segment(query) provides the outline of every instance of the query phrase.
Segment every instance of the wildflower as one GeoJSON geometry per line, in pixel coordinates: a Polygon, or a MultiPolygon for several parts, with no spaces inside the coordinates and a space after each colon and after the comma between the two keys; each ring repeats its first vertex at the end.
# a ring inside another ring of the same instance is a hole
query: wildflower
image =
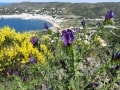
{"type": "Polygon", "coordinates": [[[85,20],[82,20],[81,23],[84,28],[85,26],[85,20]]]}
{"type": "Polygon", "coordinates": [[[22,59],[21,63],[24,64],[29,62],[23,58],[22,59]]]}
{"type": "Polygon", "coordinates": [[[30,57],[30,63],[34,64],[35,62],[36,64],[36,61],[34,57],[30,57]]]}
{"type": "Polygon", "coordinates": [[[23,82],[27,81],[27,76],[23,76],[22,80],[23,82]]]}
{"type": "Polygon", "coordinates": [[[19,72],[18,71],[14,71],[14,74],[18,76],[19,74],[19,72]]]}
{"type": "Polygon", "coordinates": [[[89,41],[85,40],[84,39],[84,43],[87,45],[91,44],[90,43],[89,41]]]}
{"type": "Polygon", "coordinates": [[[107,43],[103,40],[102,44],[100,44],[104,47],[107,46],[107,43]]]}
{"type": "Polygon", "coordinates": [[[45,62],[45,58],[41,53],[37,53],[36,58],[37,56],[37,60],[41,62],[43,64],[45,62]]]}
{"type": "Polygon", "coordinates": [[[44,28],[48,30],[49,29],[47,23],[44,23],[44,28]]]}
{"type": "Polygon", "coordinates": [[[97,38],[96,38],[99,43],[102,44],[103,43],[103,39],[102,38],[98,36],[97,38]]]}
{"type": "Polygon", "coordinates": [[[113,11],[111,9],[109,12],[109,18],[114,18],[115,16],[113,11]]]}
{"type": "Polygon", "coordinates": [[[114,18],[114,14],[112,10],[109,11],[108,10],[106,15],[105,16],[106,21],[107,20],[113,18],[114,18]]]}
{"type": "Polygon", "coordinates": [[[105,20],[111,19],[109,17],[109,12],[108,10],[105,16],[105,20]]]}
{"type": "Polygon", "coordinates": [[[43,52],[46,53],[48,52],[48,49],[46,45],[42,44],[41,43],[40,47],[43,52]]]}
{"type": "Polygon", "coordinates": [[[73,31],[69,29],[62,31],[62,39],[63,43],[67,46],[70,46],[74,40],[75,39],[73,31]]]}
{"type": "Polygon", "coordinates": [[[30,42],[34,45],[38,45],[38,39],[35,37],[31,37],[30,40],[30,42]]]}
{"type": "Polygon", "coordinates": [[[105,41],[106,40],[104,40],[100,37],[98,36],[96,39],[96,40],[100,45],[104,47],[108,45],[107,44],[105,41]]]}
{"type": "Polygon", "coordinates": [[[105,16],[105,19],[103,23],[105,25],[110,24],[114,24],[114,23],[112,19],[112,18],[116,17],[115,16],[112,10],[111,10],[107,11],[107,12],[105,16]]]}

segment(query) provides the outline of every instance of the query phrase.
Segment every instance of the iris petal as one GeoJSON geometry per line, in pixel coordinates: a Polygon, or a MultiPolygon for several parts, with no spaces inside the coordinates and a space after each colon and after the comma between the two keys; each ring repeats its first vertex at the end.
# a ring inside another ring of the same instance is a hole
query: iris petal
{"type": "Polygon", "coordinates": [[[63,30],[62,33],[62,39],[63,43],[67,46],[71,45],[74,40],[75,36],[74,38],[74,34],[72,30],[68,29],[67,30],[63,30]]]}

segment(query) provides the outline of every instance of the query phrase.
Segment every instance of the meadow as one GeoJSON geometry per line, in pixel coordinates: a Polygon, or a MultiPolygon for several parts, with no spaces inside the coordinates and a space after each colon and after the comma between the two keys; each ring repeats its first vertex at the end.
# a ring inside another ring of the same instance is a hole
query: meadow
{"type": "Polygon", "coordinates": [[[30,32],[18,33],[13,29],[7,26],[0,28],[0,90],[119,90],[120,88],[120,51],[120,39],[119,32],[120,34],[120,29],[106,29],[105,26],[108,25],[115,25],[114,19],[114,13],[110,9],[105,16],[105,20],[101,23],[96,23],[96,30],[90,30],[88,29],[85,21],[83,20],[80,24],[84,29],[76,28],[73,29],[69,28],[60,32],[54,32],[45,25],[46,31],[42,32],[30,32]]]}

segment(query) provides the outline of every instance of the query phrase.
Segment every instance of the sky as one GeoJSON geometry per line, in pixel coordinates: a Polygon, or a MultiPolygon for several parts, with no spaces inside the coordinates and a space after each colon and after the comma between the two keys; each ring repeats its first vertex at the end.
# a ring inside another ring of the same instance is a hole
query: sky
{"type": "Polygon", "coordinates": [[[0,0],[0,2],[22,2],[26,1],[33,2],[67,2],[78,3],[87,2],[91,3],[102,2],[120,2],[120,0],[0,0]]]}

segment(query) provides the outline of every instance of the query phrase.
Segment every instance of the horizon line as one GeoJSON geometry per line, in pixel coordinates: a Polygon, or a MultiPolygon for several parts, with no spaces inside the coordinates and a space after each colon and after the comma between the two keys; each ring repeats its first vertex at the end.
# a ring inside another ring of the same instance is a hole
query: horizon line
{"type": "Polygon", "coordinates": [[[1,3],[18,3],[29,2],[33,3],[31,2],[36,3],[115,3],[120,2],[120,1],[116,1],[112,2],[114,1],[108,2],[102,2],[104,1],[100,2],[67,2],[65,1],[66,2],[61,1],[63,2],[59,1],[54,1],[46,2],[48,1],[41,2],[43,1],[39,2],[41,1],[37,2],[39,1],[19,1],[21,2],[17,1],[19,2],[15,1],[17,2],[12,1],[14,2],[0,2],[1,3]]]}

